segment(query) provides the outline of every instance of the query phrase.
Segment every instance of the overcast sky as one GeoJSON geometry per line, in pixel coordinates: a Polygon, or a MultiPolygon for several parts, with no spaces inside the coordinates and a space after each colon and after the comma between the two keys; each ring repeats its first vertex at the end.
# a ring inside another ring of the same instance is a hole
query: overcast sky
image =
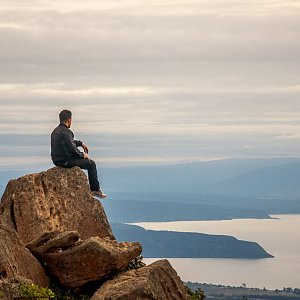
{"type": "Polygon", "coordinates": [[[58,122],[58,113],[65,108],[73,111],[73,130],[77,138],[83,140],[90,146],[91,156],[101,163],[110,165],[144,163],[157,163],[242,157],[300,157],[300,4],[298,0],[206,0],[158,0],[154,1],[128,0],[91,1],[87,0],[57,1],[53,0],[31,1],[0,0],[0,167],[15,165],[19,166],[30,161],[34,163],[49,163],[49,135],[58,122]]]}

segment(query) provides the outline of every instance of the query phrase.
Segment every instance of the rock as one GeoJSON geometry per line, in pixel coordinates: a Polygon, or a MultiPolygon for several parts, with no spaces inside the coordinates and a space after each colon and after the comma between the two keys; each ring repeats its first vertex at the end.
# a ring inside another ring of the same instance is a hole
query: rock
{"type": "Polygon", "coordinates": [[[34,283],[30,280],[21,276],[15,276],[15,277],[7,279],[0,280],[0,299],[3,300],[8,300],[16,299],[18,300],[27,299],[29,298],[23,296],[21,290],[23,285],[29,285],[34,283]]]}
{"type": "Polygon", "coordinates": [[[148,266],[137,269],[124,272],[118,275],[112,279],[105,282],[92,297],[91,300],[126,300],[147,299],[166,300],[187,299],[186,289],[175,271],[167,260],[161,260],[155,262],[148,266]]]}
{"type": "Polygon", "coordinates": [[[47,269],[53,276],[57,278],[61,285],[67,288],[78,288],[90,282],[106,279],[125,269],[129,263],[141,253],[142,249],[140,243],[135,243],[127,242],[119,243],[114,240],[105,239],[97,237],[91,237],[84,241],[80,240],[78,232],[69,232],[61,233],[55,232],[49,233],[44,234],[27,245],[30,250],[40,261],[44,263],[47,269]]]}
{"type": "Polygon", "coordinates": [[[21,241],[16,232],[3,226],[0,226],[0,279],[8,279],[13,278],[17,276],[22,276],[31,280],[35,283],[42,286],[48,286],[49,282],[48,278],[44,270],[38,261],[30,252],[25,246],[25,244],[21,241]]]}
{"type": "Polygon", "coordinates": [[[55,167],[44,172],[36,174],[31,174],[9,181],[1,200],[0,215],[0,289],[5,290],[4,299],[13,299],[21,296],[13,293],[22,285],[22,280],[14,279],[20,276],[40,286],[48,286],[49,280],[45,273],[45,269],[53,281],[60,288],[72,289],[74,293],[85,291],[92,295],[97,288],[92,300],[105,299],[161,299],[165,300],[187,299],[186,290],[178,275],[167,260],[162,260],[141,268],[125,271],[129,263],[140,255],[143,247],[137,242],[124,242],[120,243],[116,241],[101,203],[92,197],[86,175],[78,166],[70,169],[55,167]],[[7,292],[9,287],[15,287],[11,291],[11,295],[7,292]],[[26,242],[28,249],[24,248],[26,242]]]}
{"type": "Polygon", "coordinates": [[[47,253],[56,252],[70,248],[75,245],[76,242],[79,241],[80,237],[78,233],[78,232],[71,231],[69,232],[61,233],[57,231],[52,231],[54,232],[46,232],[39,237],[27,244],[26,247],[36,256],[42,256],[47,253]]]}
{"type": "Polygon", "coordinates": [[[87,179],[86,175],[78,166],[70,169],[58,167],[55,167],[44,172],[24,176],[14,180],[10,180],[6,188],[1,201],[0,211],[1,217],[1,223],[8,227],[17,231],[21,239],[26,243],[41,235],[44,232],[57,230],[61,232],[68,231],[77,231],[83,239],[95,236],[104,237],[115,239],[103,208],[102,204],[92,196],[87,179]]]}

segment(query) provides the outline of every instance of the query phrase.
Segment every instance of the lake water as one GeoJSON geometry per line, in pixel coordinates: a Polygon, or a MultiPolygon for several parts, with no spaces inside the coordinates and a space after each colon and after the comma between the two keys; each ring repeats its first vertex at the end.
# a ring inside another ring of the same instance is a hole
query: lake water
{"type": "MultiPolygon", "coordinates": [[[[169,259],[169,260],[180,276],[182,280],[235,286],[239,286],[245,283],[249,287],[255,287],[273,289],[287,287],[300,288],[300,215],[272,215],[273,219],[241,219],[217,221],[191,221],[169,222],[156,222],[134,223],[146,229],[188,232],[197,232],[201,233],[230,235],[242,240],[253,241],[257,242],[269,253],[276,257],[273,258],[253,260],[245,259],[214,259],[208,258],[190,259],[186,258],[182,259],[169,259]]],[[[148,264],[158,259],[143,259],[148,264]]]]}

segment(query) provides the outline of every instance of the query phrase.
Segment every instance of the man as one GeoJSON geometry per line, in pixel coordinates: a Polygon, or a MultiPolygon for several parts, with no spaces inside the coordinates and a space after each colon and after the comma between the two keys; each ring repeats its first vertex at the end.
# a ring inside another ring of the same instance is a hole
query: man
{"type": "Polygon", "coordinates": [[[68,168],[78,166],[82,169],[88,170],[88,175],[90,187],[93,195],[94,196],[102,199],[108,196],[102,192],[98,179],[96,165],[94,161],[89,158],[88,153],[88,148],[82,141],[78,140],[74,140],[74,136],[73,132],[69,129],[72,123],[72,115],[71,111],[67,110],[62,110],[59,115],[60,123],[53,131],[51,135],[51,156],[53,163],[57,166],[68,168]],[[76,147],[82,147],[85,152],[82,152],[76,147]]]}

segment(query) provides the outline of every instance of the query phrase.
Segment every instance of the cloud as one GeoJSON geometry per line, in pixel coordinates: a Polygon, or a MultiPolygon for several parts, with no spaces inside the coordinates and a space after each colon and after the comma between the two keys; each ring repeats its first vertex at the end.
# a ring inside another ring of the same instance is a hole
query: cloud
{"type": "Polygon", "coordinates": [[[233,0],[197,1],[159,0],[148,2],[134,0],[86,1],[77,0],[72,2],[50,1],[27,1],[5,0],[1,2],[0,25],[1,48],[0,57],[0,134],[10,136],[4,140],[15,149],[5,156],[30,156],[30,151],[40,158],[48,156],[47,145],[50,132],[57,124],[57,114],[62,109],[67,108],[73,110],[74,120],[73,128],[75,133],[87,139],[95,148],[97,158],[104,152],[107,161],[160,161],[216,157],[263,156],[297,156],[299,152],[298,141],[300,104],[299,99],[300,86],[299,75],[300,54],[299,50],[300,6],[298,1],[237,1],[233,0]],[[278,144],[284,136],[292,137],[283,145],[278,144]],[[32,135],[39,136],[37,141],[32,135]],[[34,147],[41,143],[43,147],[34,147]]]}
{"type": "MultiPolygon", "coordinates": [[[[2,23],[0,30],[2,41],[1,62],[11,68],[15,68],[20,72],[29,71],[29,76],[23,79],[30,80],[30,76],[48,73],[48,81],[52,75],[62,74],[64,79],[75,73],[81,76],[98,75],[113,76],[116,71],[125,74],[146,75],[167,73],[174,63],[182,73],[198,72],[204,77],[203,73],[196,63],[219,62],[228,69],[232,63],[253,63],[270,62],[279,68],[276,63],[299,61],[299,18],[292,4],[278,7],[269,0],[269,5],[264,5],[260,2],[255,5],[264,15],[258,15],[251,9],[252,5],[248,3],[243,5],[228,1],[226,6],[217,1],[217,5],[211,5],[206,1],[190,4],[171,4],[165,1],[149,7],[156,8],[155,13],[147,11],[148,6],[135,4],[139,7],[138,14],[130,6],[120,5],[120,10],[96,9],[100,5],[92,6],[85,10],[60,12],[58,5],[48,4],[52,10],[37,9],[18,11],[3,10],[1,17],[2,23]],[[236,11],[248,9],[248,13],[242,17],[234,14],[222,14],[232,6],[236,11]],[[172,10],[177,10],[180,14],[164,14],[160,6],[166,6],[172,10]],[[279,10],[288,6],[290,14],[279,10]],[[274,14],[270,14],[269,10],[274,7],[278,8],[274,14]],[[194,15],[188,14],[184,8],[190,8],[194,15]],[[207,7],[211,8],[210,13],[206,12],[207,7]],[[187,66],[182,69],[182,63],[187,66]]],[[[77,1],[79,9],[82,1],[77,1]]],[[[3,73],[8,74],[4,68],[3,73]]],[[[72,7],[77,7],[73,2],[72,7]]],[[[217,66],[212,66],[213,71],[217,66]]]]}

